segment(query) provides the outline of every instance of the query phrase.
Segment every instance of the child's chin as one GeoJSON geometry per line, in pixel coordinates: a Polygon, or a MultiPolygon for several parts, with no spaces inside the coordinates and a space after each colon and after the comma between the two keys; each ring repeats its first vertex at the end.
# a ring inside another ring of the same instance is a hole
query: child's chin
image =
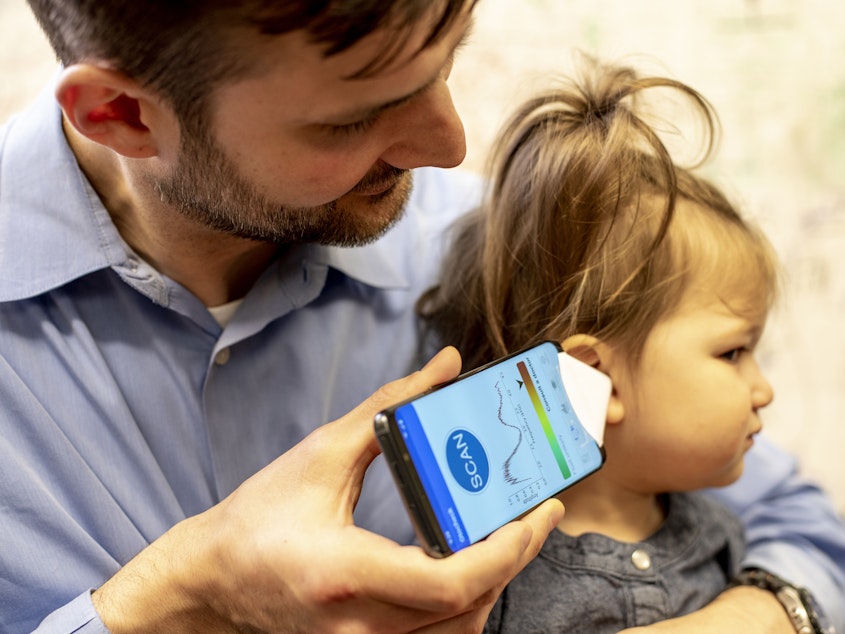
{"type": "Polygon", "coordinates": [[[739,480],[743,473],[744,469],[744,460],[740,460],[730,471],[725,472],[721,478],[718,478],[718,481],[708,486],[712,487],[724,487],[732,484],[739,480]]]}

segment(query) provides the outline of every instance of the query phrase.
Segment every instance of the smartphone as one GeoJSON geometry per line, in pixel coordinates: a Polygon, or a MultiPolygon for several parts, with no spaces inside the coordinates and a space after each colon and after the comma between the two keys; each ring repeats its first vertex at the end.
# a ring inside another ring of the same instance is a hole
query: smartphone
{"type": "Polygon", "coordinates": [[[444,557],[487,537],[493,531],[600,469],[604,462],[603,432],[611,381],[603,373],[566,355],[556,342],[548,341],[495,361],[376,414],[375,421],[376,435],[422,546],[431,556],[444,557]],[[584,424],[584,417],[591,418],[592,432],[584,424]]]}

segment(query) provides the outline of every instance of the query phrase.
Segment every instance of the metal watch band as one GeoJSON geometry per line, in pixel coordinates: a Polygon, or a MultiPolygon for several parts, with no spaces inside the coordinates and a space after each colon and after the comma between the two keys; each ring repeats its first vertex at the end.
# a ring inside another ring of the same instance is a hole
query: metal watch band
{"type": "Polygon", "coordinates": [[[732,582],[729,587],[742,586],[753,586],[773,593],[784,608],[797,634],[828,634],[829,631],[820,624],[810,595],[805,589],[796,587],[783,579],[767,571],[756,568],[750,568],[742,571],[732,582]]]}

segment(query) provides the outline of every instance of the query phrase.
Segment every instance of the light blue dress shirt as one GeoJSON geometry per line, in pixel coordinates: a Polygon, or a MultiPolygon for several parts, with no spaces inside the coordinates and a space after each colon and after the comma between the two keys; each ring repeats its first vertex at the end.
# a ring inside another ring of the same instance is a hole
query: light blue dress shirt
{"type": "MultiPolygon", "coordinates": [[[[418,368],[418,324],[412,308],[417,297],[436,278],[444,226],[479,199],[478,179],[455,171],[417,170],[415,191],[404,219],[377,243],[354,249],[302,246],[285,250],[258,281],[223,330],[193,294],[148,266],[125,244],[76,162],[62,135],[59,111],[48,90],[30,110],[11,121],[0,133],[0,632],[69,632],[106,632],[91,604],[90,592],[175,523],[208,508],[319,425],[344,414],[381,385],[418,368]]],[[[845,627],[840,601],[845,581],[845,534],[826,498],[794,475],[794,464],[779,451],[760,442],[749,458],[748,477],[725,494],[750,524],[749,557],[761,565],[808,584],[845,627]],[[790,566],[796,552],[811,563],[805,568],[790,566]],[[787,545],[769,543],[787,535],[787,545]]],[[[413,539],[413,532],[384,465],[379,460],[369,474],[355,517],[360,525],[405,543],[413,539]]]]}

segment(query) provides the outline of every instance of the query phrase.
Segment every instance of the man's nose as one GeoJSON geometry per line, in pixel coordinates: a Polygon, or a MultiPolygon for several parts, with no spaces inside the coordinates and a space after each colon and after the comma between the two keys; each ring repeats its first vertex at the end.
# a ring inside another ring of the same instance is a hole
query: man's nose
{"type": "Polygon", "coordinates": [[[418,100],[403,109],[402,117],[397,118],[393,132],[396,140],[381,156],[382,160],[398,168],[407,169],[428,166],[450,168],[459,165],[466,156],[466,142],[463,124],[454,106],[448,86],[444,80],[439,80],[418,100]]]}

